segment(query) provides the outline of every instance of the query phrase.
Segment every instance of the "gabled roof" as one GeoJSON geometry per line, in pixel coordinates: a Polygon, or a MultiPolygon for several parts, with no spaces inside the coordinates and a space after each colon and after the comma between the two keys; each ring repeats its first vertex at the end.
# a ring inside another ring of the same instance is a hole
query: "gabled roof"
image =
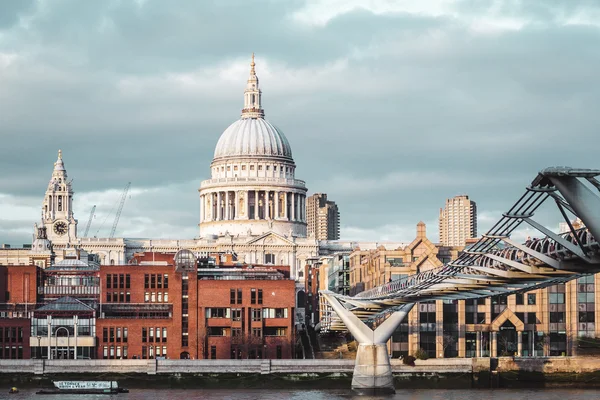
{"type": "Polygon", "coordinates": [[[94,309],[77,299],[67,296],[58,299],[41,307],[38,308],[34,311],[51,312],[62,312],[66,311],[81,312],[89,312],[94,311],[94,309]]]}

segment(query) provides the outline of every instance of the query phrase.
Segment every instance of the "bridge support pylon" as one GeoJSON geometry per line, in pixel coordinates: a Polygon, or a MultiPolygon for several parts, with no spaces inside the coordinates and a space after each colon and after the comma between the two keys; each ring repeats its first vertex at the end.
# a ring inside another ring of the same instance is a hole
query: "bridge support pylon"
{"type": "Polygon", "coordinates": [[[415,303],[406,304],[400,307],[375,329],[373,330],[340,303],[331,293],[321,292],[338,316],[344,323],[359,344],[353,374],[352,389],[360,394],[384,394],[395,393],[394,381],[386,343],[394,331],[410,311],[415,303]]]}

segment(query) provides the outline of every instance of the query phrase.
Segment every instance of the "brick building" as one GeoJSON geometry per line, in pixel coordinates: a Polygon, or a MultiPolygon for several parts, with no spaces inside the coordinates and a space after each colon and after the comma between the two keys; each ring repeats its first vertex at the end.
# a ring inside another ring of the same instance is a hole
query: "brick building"
{"type": "Polygon", "coordinates": [[[294,300],[295,286],[287,266],[251,266],[237,263],[231,255],[211,256],[199,259],[191,252],[183,250],[178,253],[138,253],[130,260],[128,265],[100,265],[82,251],[45,269],[38,266],[0,266],[0,358],[99,358],[110,359],[141,358],[292,358],[294,342],[294,300]]]}

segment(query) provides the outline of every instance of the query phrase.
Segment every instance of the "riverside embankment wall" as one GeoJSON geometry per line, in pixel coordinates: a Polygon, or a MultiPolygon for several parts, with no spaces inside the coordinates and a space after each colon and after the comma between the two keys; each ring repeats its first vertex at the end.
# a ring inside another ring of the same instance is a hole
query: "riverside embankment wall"
{"type": "MultiPolygon", "coordinates": [[[[70,374],[85,373],[136,373],[153,375],[160,374],[266,374],[286,373],[291,374],[316,373],[352,373],[354,366],[354,360],[209,360],[39,360],[0,360],[0,373],[27,373],[37,375],[66,373],[70,374]]],[[[391,360],[393,372],[398,373],[468,373],[473,372],[473,359],[432,359],[430,360],[417,360],[414,366],[405,365],[399,360],[391,360]]]]}
{"type": "MultiPolygon", "coordinates": [[[[183,387],[195,386],[200,387],[349,387],[354,367],[354,360],[318,360],[0,360],[0,382],[39,386],[58,379],[82,380],[97,379],[115,379],[134,387],[156,386],[183,387]]],[[[415,360],[415,366],[404,365],[400,360],[390,360],[397,387],[442,387],[451,388],[492,387],[593,386],[600,382],[600,359],[592,357],[570,357],[518,358],[507,357],[501,358],[415,360]]]]}

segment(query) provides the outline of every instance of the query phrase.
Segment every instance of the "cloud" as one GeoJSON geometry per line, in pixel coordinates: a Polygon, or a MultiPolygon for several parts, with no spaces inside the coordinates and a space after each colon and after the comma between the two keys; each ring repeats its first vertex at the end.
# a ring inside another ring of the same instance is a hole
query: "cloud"
{"type": "MultiPolygon", "coordinates": [[[[556,0],[552,2],[500,1],[302,1],[163,2],[158,0],[95,2],[66,1],[4,2],[0,5],[0,158],[0,187],[5,196],[0,211],[0,241],[28,242],[58,149],[62,148],[70,178],[74,179],[76,215],[82,232],[92,205],[99,206],[90,232],[95,233],[106,218],[99,234],[108,235],[114,217],[109,213],[127,182],[132,182],[132,196],[127,199],[116,235],[152,237],[193,237],[197,234],[199,182],[209,177],[209,167],[218,137],[239,116],[251,52],[255,52],[267,118],[284,131],[292,146],[299,178],[306,181],[310,192],[324,192],[341,207],[342,236],[410,240],[418,220],[428,221],[430,236],[435,236],[438,212],[447,197],[467,193],[479,204],[481,229],[495,210],[507,210],[541,168],[553,165],[597,166],[600,88],[595,83],[600,59],[597,2],[556,0]]],[[[550,227],[560,220],[550,211],[540,217],[550,227]]]]}

